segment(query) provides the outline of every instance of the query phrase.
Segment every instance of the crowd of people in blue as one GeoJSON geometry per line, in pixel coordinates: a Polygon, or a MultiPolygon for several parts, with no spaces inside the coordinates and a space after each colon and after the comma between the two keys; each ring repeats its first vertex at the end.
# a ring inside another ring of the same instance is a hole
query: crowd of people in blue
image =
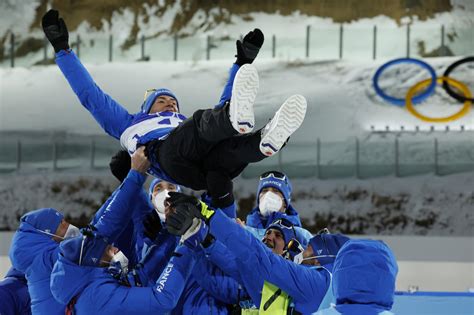
{"type": "Polygon", "coordinates": [[[112,157],[110,170],[121,183],[95,214],[86,227],[80,229],[66,221],[60,210],[45,208],[29,212],[22,216],[10,248],[11,269],[0,283],[0,314],[321,314],[389,314],[393,304],[397,264],[390,248],[381,241],[356,239],[324,229],[314,235],[302,227],[298,212],[292,205],[292,186],[288,177],[279,171],[266,171],[259,178],[255,207],[243,222],[237,218],[232,181],[250,163],[257,162],[282,150],[291,135],[302,123],[306,109],[305,97],[295,95],[286,100],[266,126],[254,132],[253,104],[258,90],[258,74],[252,63],[263,43],[263,33],[257,28],[237,42],[237,57],[219,102],[214,108],[196,111],[190,119],[182,115],[177,97],[168,89],[155,89],[146,97],[140,111],[133,115],[100,89],[69,46],[66,24],[55,10],[49,10],[42,19],[44,32],[56,51],[56,62],[81,102],[108,134],[120,141],[124,149],[112,157]],[[146,191],[144,186],[148,174],[155,177],[146,191]],[[199,199],[186,190],[204,191],[199,199]]]}

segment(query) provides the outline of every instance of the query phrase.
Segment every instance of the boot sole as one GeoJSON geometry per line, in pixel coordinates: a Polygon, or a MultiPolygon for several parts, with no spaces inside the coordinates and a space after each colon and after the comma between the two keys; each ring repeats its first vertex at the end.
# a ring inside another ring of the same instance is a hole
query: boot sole
{"type": "Polygon", "coordinates": [[[259,79],[257,70],[252,64],[244,64],[238,71],[234,80],[232,91],[232,95],[229,108],[229,115],[233,128],[241,134],[245,134],[250,132],[253,130],[255,121],[253,107],[259,86],[259,79]]]}

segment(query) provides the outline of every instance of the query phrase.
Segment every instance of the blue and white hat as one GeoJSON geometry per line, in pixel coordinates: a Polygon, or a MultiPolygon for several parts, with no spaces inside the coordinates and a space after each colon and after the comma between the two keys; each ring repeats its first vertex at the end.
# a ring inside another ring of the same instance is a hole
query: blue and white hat
{"type": "Polygon", "coordinates": [[[153,90],[153,92],[148,95],[141,108],[142,113],[144,113],[148,114],[156,99],[160,96],[168,96],[173,97],[176,101],[178,112],[180,112],[180,109],[178,100],[174,93],[170,90],[165,88],[162,88],[158,89],[153,90]]]}
{"type": "Polygon", "coordinates": [[[289,207],[291,200],[292,187],[291,183],[288,178],[284,173],[277,171],[267,171],[260,176],[260,180],[259,185],[257,191],[257,206],[259,203],[259,199],[258,197],[263,189],[267,187],[272,187],[278,189],[282,194],[287,208],[289,207]]]}

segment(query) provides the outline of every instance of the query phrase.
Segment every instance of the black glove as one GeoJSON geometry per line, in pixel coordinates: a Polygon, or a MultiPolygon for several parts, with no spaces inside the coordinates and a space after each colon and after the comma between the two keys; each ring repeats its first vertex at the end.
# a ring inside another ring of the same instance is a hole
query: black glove
{"type": "Polygon", "coordinates": [[[160,219],[158,213],[154,210],[147,215],[146,215],[143,221],[144,231],[144,235],[150,239],[152,241],[154,241],[163,227],[160,219]]]}
{"type": "Polygon", "coordinates": [[[62,50],[69,49],[68,39],[69,39],[68,31],[65,23],[63,19],[59,18],[59,11],[51,9],[43,16],[42,20],[42,24],[43,30],[47,38],[52,45],[56,53],[62,50]]]}
{"type": "Polygon", "coordinates": [[[208,171],[206,178],[207,183],[208,193],[211,198],[211,206],[215,208],[224,208],[229,206],[233,204],[234,200],[233,191],[233,184],[231,178],[227,174],[219,172],[213,171],[208,171]]]}
{"type": "Polygon", "coordinates": [[[240,66],[244,65],[242,64],[252,63],[256,57],[259,51],[263,44],[264,40],[264,36],[260,29],[257,28],[245,35],[242,41],[238,40],[236,41],[237,55],[236,54],[237,59],[235,63],[240,66]]]}
{"type": "Polygon", "coordinates": [[[109,164],[110,169],[113,175],[121,182],[125,179],[131,168],[131,158],[129,154],[126,150],[121,150],[116,153],[111,159],[110,163],[109,164]]]}
{"type": "Polygon", "coordinates": [[[203,219],[207,222],[214,214],[214,210],[211,209],[205,204],[195,197],[181,193],[173,192],[169,192],[170,197],[165,200],[171,204],[172,212],[167,217],[166,225],[168,232],[174,235],[182,235],[191,227],[194,218],[203,219]]]}

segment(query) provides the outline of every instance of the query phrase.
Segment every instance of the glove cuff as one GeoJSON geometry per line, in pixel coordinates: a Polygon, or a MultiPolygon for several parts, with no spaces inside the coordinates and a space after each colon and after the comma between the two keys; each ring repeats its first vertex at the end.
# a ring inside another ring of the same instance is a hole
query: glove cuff
{"type": "Polygon", "coordinates": [[[204,220],[208,223],[210,219],[215,213],[215,211],[207,206],[204,202],[200,201],[201,205],[201,214],[204,220]]]}
{"type": "Polygon", "coordinates": [[[62,50],[69,50],[70,48],[68,42],[69,41],[61,41],[56,43],[57,42],[52,43],[54,49],[56,54],[62,50]]]}

